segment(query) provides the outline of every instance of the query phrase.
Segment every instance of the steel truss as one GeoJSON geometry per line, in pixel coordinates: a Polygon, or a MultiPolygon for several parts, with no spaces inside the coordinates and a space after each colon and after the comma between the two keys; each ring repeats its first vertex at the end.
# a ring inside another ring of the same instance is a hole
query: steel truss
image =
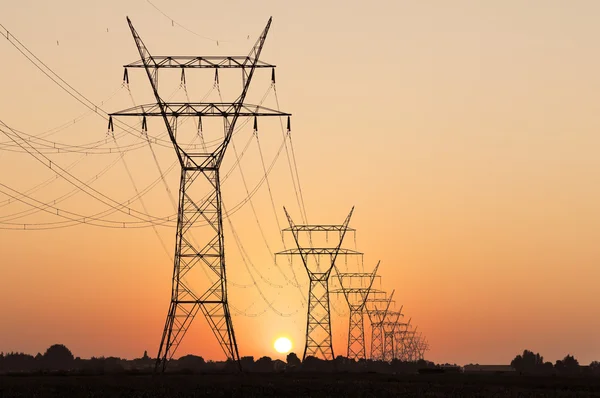
{"type": "Polygon", "coordinates": [[[382,325],[384,336],[383,361],[390,362],[395,358],[395,346],[398,344],[394,341],[395,329],[397,328],[400,317],[403,317],[402,310],[402,306],[399,311],[388,311],[385,319],[382,325]]]}
{"type": "Polygon", "coordinates": [[[394,290],[388,298],[369,298],[366,302],[366,309],[371,325],[371,360],[380,361],[384,360],[384,345],[383,324],[390,306],[393,301],[394,290]]]}
{"type": "Polygon", "coordinates": [[[289,114],[258,106],[244,103],[255,69],[275,66],[258,61],[271,23],[271,18],[247,57],[152,57],[128,17],[128,23],[139,52],[141,60],[125,66],[125,77],[128,81],[127,68],[145,68],[157,103],[139,106],[111,114],[109,123],[112,128],[112,116],[134,116],[143,117],[143,127],[147,117],[157,116],[162,117],[181,166],[178,217],[170,304],[158,352],[155,370],[165,371],[168,361],[172,358],[198,312],[203,314],[227,358],[241,364],[228,303],[219,169],[239,117],[276,116],[291,116],[289,114]],[[182,77],[184,68],[226,68],[242,68],[243,87],[240,96],[232,103],[167,103],[160,97],[158,89],[158,71],[163,68],[182,68],[182,77]],[[196,117],[215,116],[222,117],[224,122],[224,134],[222,142],[211,152],[191,152],[184,150],[176,138],[178,117],[196,117]],[[209,288],[193,286],[184,278],[195,267],[202,268],[207,272],[206,284],[209,288]],[[196,222],[206,223],[208,232],[198,243],[191,235],[191,230],[196,222]],[[208,195],[202,191],[201,187],[209,189],[208,195]],[[209,275],[216,280],[210,280],[209,275]]]}
{"type": "Polygon", "coordinates": [[[364,322],[365,305],[370,293],[377,291],[372,288],[380,263],[379,261],[371,273],[340,273],[338,268],[335,265],[336,274],[340,284],[341,289],[332,292],[335,293],[343,293],[349,308],[349,322],[347,346],[347,358],[355,360],[367,358],[365,345],[364,322]]]}
{"type": "Polygon", "coordinates": [[[295,241],[297,248],[284,250],[275,254],[291,256],[299,255],[310,280],[305,348],[303,355],[303,360],[308,356],[320,357],[326,360],[334,360],[334,353],[332,344],[329,293],[329,277],[334,266],[338,255],[362,255],[362,253],[352,250],[340,248],[348,231],[355,232],[355,230],[348,227],[354,208],[350,212],[341,225],[299,225],[295,224],[288,213],[284,208],[290,227],[281,232],[291,232],[295,241]],[[320,232],[339,232],[339,240],[336,246],[315,248],[303,246],[300,241],[300,233],[308,234],[312,245],[312,234],[320,232]],[[321,268],[321,258],[327,258],[325,270],[321,268]]]}
{"type": "Polygon", "coordinates": [[[405,342],[406,346],[405,357],[405,361],[413,362],[417,360],[417,350],[416,341],[418,337],[417,332],[418,326],[413,330],[408,330],[405,334],[405,342]]]}
{"type": "Polygon", "coordinates": [[[394,358],[402,361],[406,361],[407,353],[407,333],[410,326],[411,318],[406,323],[398,322],[394,330],[394,358]]]}
{"type": "Polygon", "coordinates": [[[418,358],[419,360],[423,360],[425,355],[425,352],[429,350],[429,345],[425,338],[420,334],[419,337],[417,346],[418,358]]]}

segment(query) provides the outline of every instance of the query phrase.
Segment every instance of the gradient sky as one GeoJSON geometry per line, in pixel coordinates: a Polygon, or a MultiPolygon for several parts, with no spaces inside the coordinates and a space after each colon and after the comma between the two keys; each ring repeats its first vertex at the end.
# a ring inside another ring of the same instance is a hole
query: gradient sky
{"type": "MultiPolygon", "coordinates": [[[[597,299],[600,223],[600,160],[598,156],[600,117],[599,3],[594,1],[421,1],[405,2],[363,1],[243,2],[152,1],[167,14],[196,33],[219,40],[219,45],[175,26],[146,1],[25,1],[0,3],[0,22],[75,88],[110,112],[133,106],[127,90],[121,87],[122,65],[139,58],[124,17],[128,14],[149,48],[156,55],[246,54],[270,15],[275,18],[261,58],[277,65],[277,90],[282,109],[292,113],[292,135],[309,222],[340,224],[353,204],[356,208],[351,224],[357,231],[357,248],[365,253],[365,270],[381,260],[382,289],[395,290],[396,301],[427,336],[432,348],[427,357],[435,362],[474,363],[507,363],[523,349],[535,350],[552,362],[571,353],[583,364],[600,359],[600,306],[597,299]]],[[[168,249],[166,254],[153,229],[108,229],[80,226],[48,231],[0,231],[0,351],[39,352],[60,341],[78,356],[140,357],[144,350],[155,356],[169,300],[174,229],[160,228],[158,233],[168,249]]],[[[303,292],[289,285],[273,265],[248,205],[231,219],[257,270],[252,271],[262,292],[279,314],[269,308],[254,286],[229,288],[240,354],[278,357],[271,345],[281,334],[292,338],[295,352],[302,353],[306,311],[300,304],[303,292]]],[[[0,39],[0,119],[17,129],[36,135],[86,114],[82,120],[47,139],[76,144],[105,139],[107,123],[66,95],[4,39],[0,39]]],[[[0,182],[22,192],[54,175],[29,155],[0,151],[0,182]]],[[[284,204],[298,223],[301,219],[284,153],[276,164],[270,179],[280,221],[284,204]]],[[[223,356],[202,318],[197,318],[178,354],[193,353],[218,360],[223,356]]],[[[92,185],[118,201],[134,195],[134,189],[120,161],[92,185]]],[[[146,147],[126,155],[129,172],[141,189],[159,176],[151,151],[146,147]]],[[[253,203],[273,251],[282,249],[278,227],[264,186],[253,203]]],[[[225,223],[229,278],[240,286],[252,282],[225,223]]],[[[335,354],[345,354],[347,311],[341,298],[332,298],[335,354]]],[[[278,122],[260,120],[260,140],[269,163],[282,142],[278,122]]],[[[81,179],[91,178],[116,159],[115,155],[88,156],[71,169],[81,179]]],[[[161,183],[145,199],[150,213],[163,216],[175,212],[161,183]]],[[[81,192],[60,205],[88,215],[105,208],[81,192]]],[[[144,73],[130,72],[131,89],[137,103],[152,101],[144,73]]],[[[252,146],[242,162],[251,187],[261,176],[257,147],[252,146]]],[[[236,172],[224,187],[224,201],[232,205],[247,196],[236,172]]],[[[31,196],[47,202],[72,189],[59,179],[31,196]]],[[[157,159],[164,170],[176,159],[171,150],[156,148],[157,159]]],[[[268,89],[269,72],[257,75],[255,99],[268,89]]],[[[211,73],[188,90],[201,97],[210,86],[211,73]]],[[[27,223],[61,221],[49,215],[38,214],[16,221],[27,223]]],[[[18,203],[0,207],[0,218],[27,209],[18,203]]],[[[52,158],[64,167],[79,159],[80,155],[60,154],[52,158]]],[[[234,140],[239,151],[252,134],[249,127],[234,140]]],[[[178,192],[177,169],[166,176],[171,192],[178,192]]],[[[160,135],[164,128],[157,119],[149,124],[149,135],[160,135]]],[[[178,76],[166,81],[164,97],[177,89],[178,76]]],[[[308,279],[297,263],[294,268],[305,291],[308,279]]],[[[226,164],[231,165],[235,157],[230,148],[226,164]]],[[[120,145],[139,141],[128,135],[120,145]]],[[[274,106],[272,94],[264,104],[274,106]]],[[[288,278],[292,273],[279,262],[288,278]]]]}

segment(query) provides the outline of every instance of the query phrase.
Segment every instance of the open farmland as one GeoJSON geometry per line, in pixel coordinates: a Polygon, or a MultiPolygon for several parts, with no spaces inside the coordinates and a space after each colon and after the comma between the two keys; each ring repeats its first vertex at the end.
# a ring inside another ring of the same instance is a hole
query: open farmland
{"type": "Polygon", "coordinates": [[[430,374],[426,375],[395,375],[342,373],[334,374],[256,374],[234,375],[229,374],[149,375],[55,376],[50,375],[26,376],[0,376],[0,397],[32,397],[36,396],[61,397],[160,397],[235,396],[239,397],[290,396],[321,397],[337,396],[356,397],[379,397],[392,396],[415,397],[467,397],[471,396],[496,397],[585,397],[600,396],[600,378],[535,377],[499,375],[430,374]]]}

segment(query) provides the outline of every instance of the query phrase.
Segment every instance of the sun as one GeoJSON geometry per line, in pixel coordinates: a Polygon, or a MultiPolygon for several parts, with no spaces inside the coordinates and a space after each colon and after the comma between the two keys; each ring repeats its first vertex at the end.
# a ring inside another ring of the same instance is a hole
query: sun
{"type": "Polygon", "coordinates": [[[283,354],[287,353],[291,350],[292,346],[292,342],[288,338],[284,337],[279,337],[274,343],[274,347],[277,352],[283,354]]]}

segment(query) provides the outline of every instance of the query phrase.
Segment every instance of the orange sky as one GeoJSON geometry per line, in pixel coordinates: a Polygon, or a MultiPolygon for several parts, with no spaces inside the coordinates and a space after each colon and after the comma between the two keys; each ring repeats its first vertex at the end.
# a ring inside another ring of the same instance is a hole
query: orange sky
{"type": "MultiPolygon", "coordinates": [[[[364,251],[367,270],[381,260],[382,288],[390,291],[431,342],[428,358],[437,362],[507,363],[526,347],[553,361],[571,352],[584,364],[600,359],[600,308],[595,298],[600,228],[598,172],[600,61],[598,48],[600,4],[592,1],[506,1],[494,4],[472,1],[442,2],[302,2],[293,7],[276,1],[213,3],[152,1],[178,22],[201,35],[220,40],[218,45],[175,26],[145,1],[108,1],[89,3],[66,0],[56,3],[25,1],[0,4],[0,22],[69,83],[110,113],[133,105],[126,89],[121,87],[122,65],[139,58],[124,18],[128,14],[150,50],[157,55],[246,54],[271,14],[274,19],[262,58],[277,65],[277,91],[282,110],[293,113],[292,134],[309,222],[340,224],[353,204],[357,207],[350,225],[357,229],[357,249],[364,251]]],[[[156,353],[169,300],[174,228],[158,229],[168,254],[152,229],[112,229],[78,226],[48,231],[0,231],[0,351],[38,352],[57,342],[65,343],[76,355],[138,357],[146,350],[156,353]]],[[[289,286],[273,265],[248,204],[230,218],[257,269],[251,273],[278,314],[269,309],[255,287],[229,287],[240,354],[278,357],[271,345],[277,336],[290,336],[296,352],[302,353],[306,314],[299,301],[309,286],[300,264],[294,266],[304,290],[289,286]]],[[[39,134],[85,114],[83,119],[46,139],[77,145],[106,138],[106,123],[69,97],[4,40],[0,40],[0,120],[30,134],[39,134]]],[[[85,181],[116,161],[92,186],[118,201],[136,194],[125,168],[115,155],[60,154],[51,158],[63,167],[80,160],[70,171],[85,181]]],[[[23,192],[54,175],[27,154],[0,151],[0,183],[23,192]]],[[[298,223],[301,219],[284,153],[269,176],[281,223],[284,204],[298,223]]],[[[198,317],[179,352],[219,359],[223,356],[202,319],[198,317]]],[[[154,181],[159,174],[151,152],[146,145],[124,157],[139,190],[154,181]]],[[[253,200],[272,251],[282,250],[278,227],[264,186],[253,200]]],[[[229,279],[240,286],[252,282],[225,222],[229,279]]],[[[267,163],[271,162],[282,140],[278,120],[259,120],[259,135],[267,163]]],[[[345,354],[347,308],[335,297],[332,310],[335,354],[345,354]]],[[[163,216],[175,213],[164,185],[160,182],[144,199],[150,213],[163,216]]],[[[60,204],[62,208],[87,215],[106,209],[103,205],[80,192],[60,204]]],[[[249,185],[254,187],[262,174],[257,147],[253,141],[242,161],[249,185]]],[[[133,70],[130,87],[136,103],[153,102],[145,74],[133,70]]],[[[231,207],[246,196],[238,170],[223,187],[224,202],[231,207]]],[[[58,179],[30,196],[47,203],[73,189],[58,179]]],[[[189,93],[201,98],[213,84],[210,71],[188,78],[189,93]]],[[[257,73],[250,102],[257,102],[268,88],[270,72],[257,73]]],[[[185,99],[174,74],[161,85],[164,96],[185,99]]],[[[176,159],[171,149],[154,147],[159,165],[165,171],[176,159]]],[[[38,213],[11,222],[28,223],[62,221],[51,215],[38,213]]],[[[0,207],[0,221],[28,208],[13,202],[0,207]]],[[[232,94],[239,85],[239,74],[222,77],[224,92],[232,94]]],[[[239,152],[252,136],[250,123],[233,141],[239,152]]],[[[170,190],[176,195],[179,182],[177,168],[165,176],[170,190]]],[[[164,128],[158,119],[149,123],[149,135],[161,135],[164,128]]],[[[140,140],[130,134],[117,143],[122,147],[140,140]]],[[[228,171],[236,157],[230,148],[224,167],[228,171]]],[[[272,92],[264,105],[275,107],[272,92]]],[[[143,212],[140,202],[131,206],[143,212]]]]}

